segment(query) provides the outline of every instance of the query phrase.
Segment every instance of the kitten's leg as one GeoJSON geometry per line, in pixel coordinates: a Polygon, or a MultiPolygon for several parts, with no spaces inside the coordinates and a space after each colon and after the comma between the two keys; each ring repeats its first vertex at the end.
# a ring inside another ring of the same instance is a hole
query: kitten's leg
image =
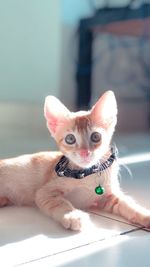
{"type": "Polygon", "coordinates": [[[67,229],[76,230],[76,231],[81,230],[84,225],[86,225],[89,220],[89,218],[88,214],[79,210],[74,208],[72,204],[66,199],[63,197],[64,193],[56,188],[55,190],[54,187],[52,191],[48,185],[45,185],[44,187],[37,191],[35,200],[36,204],[44,213],[60,223],[67,229]]]}
{"type": "Polygon", "coordinates": [[[146,227],[150,227],[150,210],[148,210],[139,205],[131,198],[123,194],[121,194],[118,196],[111,194],[106,200],[106,201],[103,206],[103,210],[119,215],[125,218],[131,222],[133,223],[142,225],[146,227]]]}

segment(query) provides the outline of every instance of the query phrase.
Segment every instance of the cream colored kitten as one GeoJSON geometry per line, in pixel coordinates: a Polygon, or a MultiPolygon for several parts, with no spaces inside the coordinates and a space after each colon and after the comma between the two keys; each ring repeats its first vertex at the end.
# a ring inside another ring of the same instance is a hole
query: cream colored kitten
{"type": "Polygon", "coordinates": [[[79,230],[86,225],[89,219],[88,215],[84,210],[94,206],[98,208],[124,217],[130,221],[150,228],[150,211],[145,209],[137,204],[130,198],[121,191],[118,181],[118,164],[113,153],[110,148],[110,144],[117,120],[117,107],[115,97],[112,91],[108,91],[97,102],[90,111],[82,111],[74,113],[70,112],[57,98],[50,96],[46,97],[44,112],[47,123],[48,129],[58,145],[61,152],[45,152],[29,155],[25,155],[14,158],[2,160],[0,162],[0,207],[13,204],[16,205],[36,205],[47,215],[62,224],[66,229],[79,230]],[[95,193],[99,190],[101,194],[95,193]],[[68,176],[63,176],[66,172],[68,176]],[[88,172],[92,170],[93,174],[88,172]],[[65,158],[61,157],[65,154],[65,158]]]}

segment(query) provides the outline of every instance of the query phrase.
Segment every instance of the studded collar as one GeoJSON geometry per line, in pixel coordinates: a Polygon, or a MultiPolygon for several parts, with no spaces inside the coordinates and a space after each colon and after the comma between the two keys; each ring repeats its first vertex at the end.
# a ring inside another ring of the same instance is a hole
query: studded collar
{"type": "Polygon", "coordinates": [[[63,156],[61,157],[59,161],[56,165],[55,170],[58,176],[63,177],[68,177],[77,179],[81,179],[87,176],[98,172],[100,173],[110,167],[114,161],[117,157],[117,151],[116,147],[112,146],[111,149],[111,154],[107,160],[103,163],[98,163],[94,165],[89,168],[81,169],[72,169],[68,168],[69,161],[67,157],[63,156]]]}

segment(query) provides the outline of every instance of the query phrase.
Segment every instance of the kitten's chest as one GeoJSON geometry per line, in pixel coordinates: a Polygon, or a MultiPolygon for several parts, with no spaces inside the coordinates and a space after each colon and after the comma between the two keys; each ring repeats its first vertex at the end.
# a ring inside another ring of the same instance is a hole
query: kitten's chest
{"type": "Polygon", "coordinates": [[[110,176],[109,178],[107,174],[95,174],[88,176],[80,180],[75,182],[75,184],[71,191],[67,192],[65,195],[65,196],[76,208],[80,208],[83,209],[97,204],[97,202],[101,200],[105,195],[107,193],[110,191],[110,180],[109,182],[110,176]],[[96,193],[96,188],[100,186],[103,187],[105,191],[103,195],[102,193],[101,195],[96,193]]]}

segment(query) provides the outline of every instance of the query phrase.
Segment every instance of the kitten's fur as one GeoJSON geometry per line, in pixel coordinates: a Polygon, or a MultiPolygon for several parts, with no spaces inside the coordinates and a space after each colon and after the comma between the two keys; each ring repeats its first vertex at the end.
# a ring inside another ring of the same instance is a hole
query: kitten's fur
{"type": "Polygon", "coordinates": [[[130,198],[123,194],[119,186],[117,174],[118,174],[118,164],[116,160],[108,169],[100,174],[92,174],[80,180],[63,177],[58,177],[55,172],[55,167],[63,153],[69,160],[70,168],[85,168],[91,166],[96,163],[105,161],[110,155],[110,144],[117,120],[117,107],[115,97],[112,91],[108,91],[102,96],[90,111],[83,111],[72,113],[56,98],[52,96],[46,97],[44,112],[48,128],[51,134],[56,141],[61,152],[45,152],[29,155],[25,155],[14,158],[2,160],[0,162],[0,207],[13,204],[18,205],[37,205],[45,214],[59,222],[66,228],[74,230],[79,230],[88,223],[89,218],[87,213],[81,210],[96,206],[100,209],[122,216],[132,222],[148,227],[150,227],[150,211],[145,209],[137,204],[130,198]],[[75,136],[76,142],[72,145],[65,143],[65,136],[71,133],[75,136]],[[97,132],[101,134],[101,140],[98,142],[92,142],[90,138],[93,132],[97,132]],[[100,183],[105,189],[105,193],[100,196],[95,193],[95,189],[100,183]]]}

